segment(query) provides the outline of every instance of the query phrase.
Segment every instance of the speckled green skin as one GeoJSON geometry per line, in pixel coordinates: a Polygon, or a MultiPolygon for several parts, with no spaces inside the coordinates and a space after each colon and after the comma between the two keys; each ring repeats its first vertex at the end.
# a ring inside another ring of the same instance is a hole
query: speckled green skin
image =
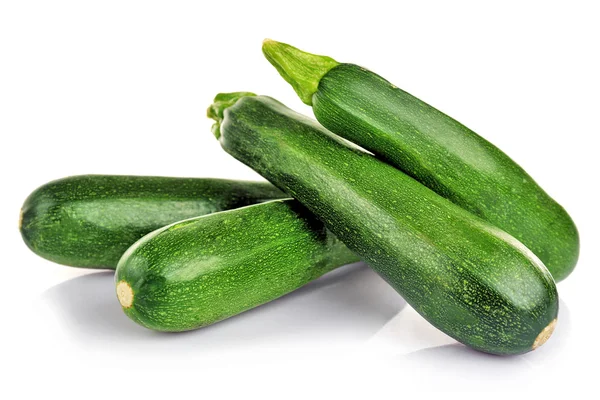
{"type": "Polygon", "coordinates": [[[283,193],[266,182],[249,182],[213,179],[130,176],[85,175],[69,177],[51,182],[35,190],[26,200],[22,208],[21,233],[25,242],[32,251],[44,258],[61,264],[78,267],[115,269],[120,258],[125,250],[144,235],[168,224],[185,219],[274,199],[285,197],[283,193]]]}
{"type": "Polygon", "coordinates": [[[227,152],[254,169],[274,184],[298,200],[323,221],[328,228],[352,250],[360,256],[404,297],[408,303],[436,327],[463,343],[481,351],[498,354],[515,354],[529,351],[539,333],[558,315],[558,297],[553,278],[537,257],[516,239],[440,196],[402,172],[366,153],[350,147],[311,119],[294,112],[268,96],[242,98],[226,110],[220,126],[220,143],[227,152]]]}
{"type": "Polygon", "coordinates": [[[185,331],[209,325],[275,299],[298,288],[335,268],[359,259],[350,251],[311,214],[296,201],[288,198],[213,214],[176,223],[147,235],[128,250],[119,263],[116,274],[116,284],[124,280],[131,286],[134,296],[132,307],[122,309],[131,319],[148,328],[163,331],[185,331]]]}
{"type": "Polygon", "coordinates": [[[557,203],[519,166],[498,148],[455,120],[375,74],[357,65],[336,63],[329,57],[310,54],[283,43],[269,41],[264,44],[263,49],[268,59],[294,88],[305,103],[312,105],[315,116],[324,127],[372,152],[448,199],[516,237],[541,259],[557,281],[566,278],[575,267],[579,253],[579,237],[574,223],[565,210],[557,203]]]}
{"type": "Polygon", "coordinates": [[[448,199],[516,237],[541,259],[557,281],[566,278],[575,267],[579,252],[578,230],[567,212],[557,203],[519,166],[498,148],[458,122],[413,96],[394,86],[379,76],[355,65],[341,64],[324,75],[313,97],[313,109],[316,117],[323,126],[382,157],[448,199]]]}

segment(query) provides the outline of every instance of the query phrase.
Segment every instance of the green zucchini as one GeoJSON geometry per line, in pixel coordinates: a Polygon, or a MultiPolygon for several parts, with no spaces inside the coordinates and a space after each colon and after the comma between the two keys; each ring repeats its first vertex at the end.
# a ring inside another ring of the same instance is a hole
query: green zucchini
{"type": "Polygon", "coordinates": [[[124,311],[131,319],[148,328],[161,331],[183,331],[202,327],[232,316],[277,298],[298,288],[337,267],[360,260],[350,251],[311,214],[295,200],[287,199],[268,202],[190,219],[167,226],[149,234],[133,245],[123,256],[118,265],[115,278],[117,295],[124,311]]]}
{"type": "Polygon", "coordinates": [[[552,276],[533,253],[513,237],[444,198],[397,169],[337,137],[308,117],[298,114],[270,97],[242,95],[237,102],[220,100],[236,95],[218,96],[208,114],[217,120],[214,131],[224,149],[235,158],[251,167],[281,189],[298,200],[319,218],[328,229],[364,260],[402,295],[409,304],[435,326],[459,341],[478,350],[498,354],[515,354],[530,351],[546,341],[555,326],[558,310],[558,296],[552,276]]]}
{"type": "Polygon", "coordinates": [[[566,278],[576,265],[579,253],[579,237],[574,223],[566,211],[545,192],[524,170],[499,149],[460,123],[373,73],[359,66],[339,63],[329,57],[310,54],[285,44],[267,40],[263,46],[264,54],[286,80],[290,82],[303,101],[312,107],[317,120],[327,129],[370,151],[395,166],[441,195],[517,238],[539,257],[557,281],[566,278]]]}
{"type": "Polygon", "coordinates": [[[283,193],[266,182],[249,182],[213,179],[96,175],[82,175],[57,180],[39,187],[25,201],[21,211],[20,230],[25,243],[35,253],[44,258],[61,264],[78,267],[115,269],[120,258],[125,250],[144,235],[168,224],[188,218],[284,197],[283,193]]]}

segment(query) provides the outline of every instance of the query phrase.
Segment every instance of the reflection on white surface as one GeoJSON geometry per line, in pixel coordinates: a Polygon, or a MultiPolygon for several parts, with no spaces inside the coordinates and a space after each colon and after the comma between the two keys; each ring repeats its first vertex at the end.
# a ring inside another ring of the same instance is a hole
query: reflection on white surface
{"type": "MultiPolygon", "coordinates": [[[[472,351],[437,329],[430,324],[408,305],[376,333],[369,341],[370,346],[388,351],[392,349],[395,354],[404,354],[413,356],[419,354],[438,353],[432,349],[439,349],[440,355],[457,352],[480,355],[480,352],[472,351]]],[[[527,353],[527,357],[536,360],[546,357],[550,354],[557,352],[566,341],[566,337],[570,328],[570,318],[569,311],[564,301],[560,300],[559,305],[560,309],[557,327],[549,341],[537,351],[527,353]]],[[[499,357],[489,356],[495,358],[499,357]]]]}
{"type": "Polygon", "coordinates": [[[560,355],[566,344],[570,325],[570,312],[561,300],[559,323],[552,338],[538,350],[520,356],[500,357],[477,352],[458,343],[432,326],[407,305],[399,295],[377,275],[361,262],[334,271],[296,291],[277,300],[208,327],[184,333],[165,333],[153,332],[134,323],[122,311],[116,298],[112,272],[95,273],[75,278],[49,289],[41,299],[58,317],[59,327],[85,350],[109,353],[115,349],[135,348],[149,354],[176,355],[207,354],[211,352],[220,356],[230,350],[237,354],[243,350],[263,351],[288,349],[308,344],[310,348],[334,349],[336,346],[377,355],[392,369],[406,370],[423,372],[423,379],[433,374],[442,380],[479,380],[481,384],[501,378],[528,384],[536,369],[547,369],[560,355]]]}
{"type": "Polygon", "coordinates": [[[66,332],[87,346],[92,342],[105,341],[115,344],[134,341],[140,346],[151,342],[153,347],[163,344],[170,347],[180,345],[188,351],[191,342],[198,348],[214,349],[222,346],[251,345],[267,341],[271,343],[288,339],[290,343],[319,341],[323,344],[353,341],[365,341],[395,316],[406,304],[402,298],[376,274],[364,264],[358,263],[336,270],[294,292],[274,301],[208,327],[184,333],[163,333],[153,332],[135,324],[122,312],[115,295],[114,276],[112,272],[95,273],[72,279],[47,290],[42,299],[59,315],[66,332]]]}
{"type": "Polygon", "coordinates": [[[393,350],[394,354],[407,354],[417,350],[458,343],[455,340],[437,329],[430,324],[413,309],[409,306],[407,306],[377,332],[370,340],[368,344],[375,348],[385,349],[386,351],[393,350]]]}

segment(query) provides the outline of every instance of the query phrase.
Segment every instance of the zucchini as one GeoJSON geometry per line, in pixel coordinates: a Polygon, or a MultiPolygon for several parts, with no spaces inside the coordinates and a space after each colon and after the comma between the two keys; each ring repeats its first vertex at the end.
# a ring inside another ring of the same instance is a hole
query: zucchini
{"type": "Polygon", "coordinates": [[[150,233],[132,246],[122,257],[116,271],[116,286],[117,296],[124,311],[131,319],[148,328],[161,331],[182,331],[202,327],[232,316],[277,298],[296,289],[339,266],[360,260],[350,251],[311,214],[295,200],[288,199],[269,202],[216,213],[179,222],[150,233]]]}
{"type": "Polygon", "coordinates": [[[188,218],[252,204],[286,196],[267,182],[249,182],[213,179],[155,177],[139,176],[82,175],[53,181],[38,188],[26,200],[22,208],[19,226],[24,241],[33,252],[44,258],[61,264],[78,267],[115,269],[120,258],[125,250],[144,235],[168,224],[188,218]]]}
{"type": "Polygon", "coordinates": [[[294,112],[270,97],[241,95],[237,102],[220,100],[236,95],[218,96],[208,114],[217,120],[214,131],[225,151],[252,168],[281,189],[298,200],[319,218],[328,229],[364,260],[403,296],[410,305],[435,326],[462,343],[481,351],[498,354],[515,354],[529,351],[539,346],[549,337],[555,325],[558,311],[558,296],[552,276],[533,253],[513,237],[449,201],[397,169],[337,137],[311,119],[294,112]]]}
{"type": "Polygon", "coordinates": [[[424,102],[393,85],[381,77],[359,66],[339,63],[329,57],[310,54],[285,44],[267,40],[262,47],[267,58],[293,87],[304,102],[312,107],[317,120],[327,129],[370,151],[448,199],[512,235],[523,243],[539,257],[558,282],[572,273],[579,255],[579,237],[574,223],[566,211],[545,192],[525,171],[498,148],[463,125],[424,102]]]}

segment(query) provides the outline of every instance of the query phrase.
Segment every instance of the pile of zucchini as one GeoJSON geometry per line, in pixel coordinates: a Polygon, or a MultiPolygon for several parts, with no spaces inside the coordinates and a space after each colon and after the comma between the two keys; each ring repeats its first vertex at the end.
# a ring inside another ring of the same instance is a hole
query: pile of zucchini
{"type": "Polygon", "coordinates": [[[555,283],[567,277],[575,266],[579,251],[578,231],[568,214],[502,151],[460,123],[362,67],[307,53],[283,43],[267,40],[262,44],[265,56],[307,105],[312,105],[317,121],[295,112],[274,99],[245,92],[218,94],[207,113],[214,120],[213,133],[225,151],[266,178],[271,183],[205,179],[90,175],[65,178],[40,187],[27,198],[21,212],[20,229],[27,246],[41,257],[69,266],[116,269],[116,294],[125,314],[141,325],[159,331],[185,331],[209,325],[280,297],[340,266],[363,260],[397,290],[412,307],[437,328],[473,349],[496,354],[520,354],[537,348],[550,337],[558,319],[558,296],[555,283]]]}

